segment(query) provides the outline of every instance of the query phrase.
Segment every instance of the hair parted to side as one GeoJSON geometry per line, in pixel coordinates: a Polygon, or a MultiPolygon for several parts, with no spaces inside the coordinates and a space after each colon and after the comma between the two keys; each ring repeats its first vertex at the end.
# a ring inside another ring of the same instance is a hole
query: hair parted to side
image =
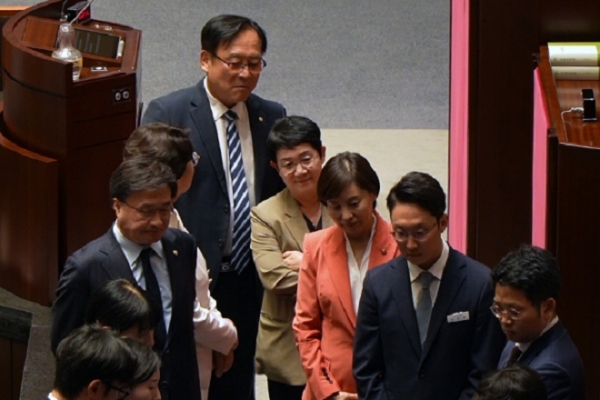
{"type": "Polygon", "coordinates": [[[216,55],[217,51],[220,46],[228,47],[231,42],[242,32],[248,30],[252,30],[256,31],[261,42],[261,50],[263,54],[267,51],[267,39],[265,31],[254,21],[246,17],[235,15],[219,15],[209,20],[204,26],[201,33],[201,48],[211,54],[216,55]]]}
{"type": "Polygon", "coordinates": [[[319,178],[317,189],[319,200],[322,204],[326,204],[328,200],[336,198],[341,194],[343,190],[353,184],[359,188],[377,196],[380,190],[380,183],[379,178],[367,159],[358,153],[348,152],[343,152],[328,160],[323,169],[319,178]]]}
{"type": "Polygon", "coordinates": [[[152,191],[160,189],[167,185],[170,189],[172,199],[177,195],[177,180],[174,173],[168,165],[162,162],[144,157],[135,157],[130,159],[123,161],[112,174],[109,185],[111,198],[115,198],[121,201],[125,201],[132,193],[142,191],[152,191]]]}
{"type": "Polygon", "coordinates": [[[322,151],[321,132],[317,124],[308,118],[300,116],[287,116],[276,121],[271,129],[267,139],[267,152],[270,160],[277,163],[277,152],[282,149],[291,149],[303,143],[309,144],[321,156],[322,151]]]}
{"type": "Polygon", "coordinates": [[[117,381],[128,384],[132,381],[137,371],[138,365],[131,352],[130,346],[113,331],[96,326],[85,325],[73,331],[59,344],[56,354],[56,365],[54,387],[62,396],[69,400],[74,399],[94,380],[99,380],[107,385],[117,381]]]}
{"type": "Polygon", "coordinates": [[[441,186],[437,180],[427,173],[413,171],[403,176],[401,179],[390,191],[387,198],[387,209],[391,212],[397,204],[401,203],[410,204],[414,204],[427,211],[438,220],[444,215],[446,208],[446,203],[445,194],[441,186]]]}
{"type": "Polygon", "coordinates": [[[108,326],[113,330],[120,333],[136,326],[143,333],[155,328],[158,322],[157,310],[154,310],[151,302],[145,292],[138,286],[125,279],[118,279],[110,281],[92,293],[87,309],[85,318],[85,322],[89,324],[98,323],[103,326],[108,326]]]}
{"type": "Polygon", "coordinates": [[[146,157],[149,159],[155,159],[169,165],[173,171],[178,180],[182,177],[187,167],[188,163],[192,160],[193,146],[187,131],[159,122],[154,122],[141,126],[133,131],[127,140],[123,152],[123,159],[126,160],[136,157],[146,157]]]}
{"type": "Polygon", "coordinates": [[[541,378],[537,372],[526,366],[516,364],[516,365],[487,373],[481,380],[475,396],[472,400],[547,400],[547,390],[541,378]]]}
{"type": "Polygon", "coordinates": [[[522,245],[517,249],[510,252],[505,256],[501,260],[492,272],[491,277],[493,285],[500,284],[522,291],[525,295],[535,306],[539,306],[542,302],[550,298],[558,300],[560,288],[560,270],[557,259],[548,251],[535,246],[527,245],[522,245]]]}

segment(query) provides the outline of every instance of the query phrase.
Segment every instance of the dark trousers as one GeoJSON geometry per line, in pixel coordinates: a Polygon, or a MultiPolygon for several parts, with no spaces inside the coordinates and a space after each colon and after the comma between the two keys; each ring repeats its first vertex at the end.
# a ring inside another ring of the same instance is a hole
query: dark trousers
{"type": "Polygon", "coordinates": [[[232,320],[237,328],[239,345],[234,352],[234,362],[232,368],[219,379],[213,374],[210,385],[209,400],[255,400],[255,358],[256,342],[262,295],[262,285],[260,285],[254,264],[250,263],[239,276],[236,272],[220,272],[215,288],[210,292],[217,302],[217,306],[223,316],[232,320]]]}
{"type": "Polygon", "coordinates": [[[295,386],[282,383],[278,382],[268,379],[268,384],[269,400],[301,400],[305,385],[295,386]]]}

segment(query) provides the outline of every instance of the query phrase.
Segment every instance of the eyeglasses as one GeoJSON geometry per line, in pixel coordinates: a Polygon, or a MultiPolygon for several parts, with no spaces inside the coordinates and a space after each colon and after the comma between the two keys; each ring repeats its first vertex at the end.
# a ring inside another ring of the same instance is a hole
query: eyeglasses
{"type": "Polygon", "coordinates": [[[279,164],[279,169],[283,171],[286,174],[291,174],[296,171],[297,166],[299,165],[306,170],[310,170],[313,166],[318,157],[314,154],[306,154],[298,161],[294,161],[286,159],[279,164]]]}
{"type": "Polygon", "coordinates": [[[110,389],[114,390],[119,393],[116,399],[117,400],[123,400],[127,398],[130,394],[130,391],[122,387],[117,387],[105,382],[103,382],[106,387],[110,389]]]}
{"type": "Polygon", "coordinates": [[[264,59],[260,58],[250,60],[246,62],[238,61],[227,61],[221,58],[215,54],[212,55],[225,64],[231,72],[236,73],[240,73],[243,69],[247,67],[250,72],[255,73],[261,72],[264,67],[266,67],[267,63],[264,59]]]}
{"type": "Polygon", "coordinates": [[[197,166],[198,163],[200,159],[200,155],[196,152],[193,152],[192,155],[192,162],[194,167],[197,166]]]}
{"type": "Polygon", "coordinates": [[[393,230],[391,233],[398,242],[403,243],[408,241],[409,237],[413,236],[412,237],[414,241],[420,242],[424,241],[433,230],[438,224],[435,225],[428,229],[418,229],[413,231],[393,230]]]}
{"type": "Polygon", "coordinates": [[[166,208],[156,208],[140,209],[131,205],[125,201],[121,201],[126,205],[136,211],[142,218],[147,219],[152,219],[157,212],[161,219],[165,219],[170,218],[171,213],[173,209],[173,204],[166,208]]]}
{"type": "Polygon", "coordinates": [[[510,320],[514,321],[519,320],[522,310],[520,311],[513,308],[506,309],[503,309],[496,304],[495,304],[490,307],[490,310],[495,317],[501,320],[502,316],[502,315],[506,315],[510,320]]]}

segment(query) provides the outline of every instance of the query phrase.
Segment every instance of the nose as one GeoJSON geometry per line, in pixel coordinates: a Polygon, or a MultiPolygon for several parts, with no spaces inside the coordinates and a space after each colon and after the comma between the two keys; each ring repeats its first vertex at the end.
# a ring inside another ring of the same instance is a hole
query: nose
{"type": "Polygon", "coordinates": [[[406,243],[406,247],[409,249],[415,249],[418,247],[418,243],[412,236],[412,234],[409,234],[406,243]]]}
{"type": "Polygon", "coordinates": [[[505,313],[500,313],[500,317],[499,319],[501,324],[508,325],[512,324],[513,322],[513,320],[505,313]]]}
{"type": "Polygon", "coordinates": [[[341,216],[342,220],[348,220],[352,218],[352,213],[348,208],[344,207],[343,207],[341,211],[341,216]]]}
{"type": "Polygon", "coordinates": [[[240,71],[239,72],[239,76],[245,78],[249,78],[251,75],[251,73],[249,69],[248,65],[244,65],[240,71]]]}

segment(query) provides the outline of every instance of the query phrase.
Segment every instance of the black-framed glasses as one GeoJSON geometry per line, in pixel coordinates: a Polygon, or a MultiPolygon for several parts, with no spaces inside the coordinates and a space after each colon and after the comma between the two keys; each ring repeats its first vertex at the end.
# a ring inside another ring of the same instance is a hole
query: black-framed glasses
{"type": "Polygon", "coordinates": [[[278,166],[285,174],[289,174],[293,173],[296,169],[299,164],[303,169],[307,170],[311,169],[314,165],[315,161],[320,157],[314,154],[304,154],[299,161],[295,161],[287,159],[279,163],[278,166]]]}
{"type": "Polygon", "coordinates": [[[250,72],[256,73],[260,72],[266,67],[267,63],[264,59],[261,58],[251,59],[246,62],[238,61],[227,61],[221,58],[217,55],[213,53],[213,56],[225,64],[231,72],[236,73],[240,73],[244,68],[248,68],[250,72]]]}
{"type": "Polygon", "coordinates": [[[192,160],[193,166],[197,166],[198,163],[200,159],[200,155],[196,152],[193,152],[192,155],[192,160]]]}
{"type": "Polygon", "coordinates": [[[520,315],[522,312],[522,310],[517,310],[513,308],[504,309],[499,306],[495,304],[490,307],[490,310],[495,317],[501,320],[502,316],[502,315],[506,315],[510,320],[515,321],[520,319],[520,315]]]}
{"type": "Polygon", "coordinates": [[[419,229],[411,231],[405,231],[400,229],[396,229],[391,232],[397,242],[403,243],[408,241],[409,237],[412,237],[414,241],[421,242],[426,240],[428,236],[438,224],[437,222],[435,225],[428,229],[419,229]]]}
{"type": "Polygon", "coordinates": [[[142,209],[135,207],[124,201],[121,202],[136,211],[142,218],[147,219],[152,219],[157,212],[159,214],[160,218],[165,219],[170,218],[171,213],[173,209],[173,204],[165,208],[147,208],[142,209]]]}
{"type": "Polygon", "coordinates": [[[107,382],[103,382],[106,387],[113,390],[117,392],[118,396],[117,396],[116,400],[123,400],[127,398],[130,394],[130,390],[128,388],[124,387],[118,387],[108,383],[107,382]]]}

